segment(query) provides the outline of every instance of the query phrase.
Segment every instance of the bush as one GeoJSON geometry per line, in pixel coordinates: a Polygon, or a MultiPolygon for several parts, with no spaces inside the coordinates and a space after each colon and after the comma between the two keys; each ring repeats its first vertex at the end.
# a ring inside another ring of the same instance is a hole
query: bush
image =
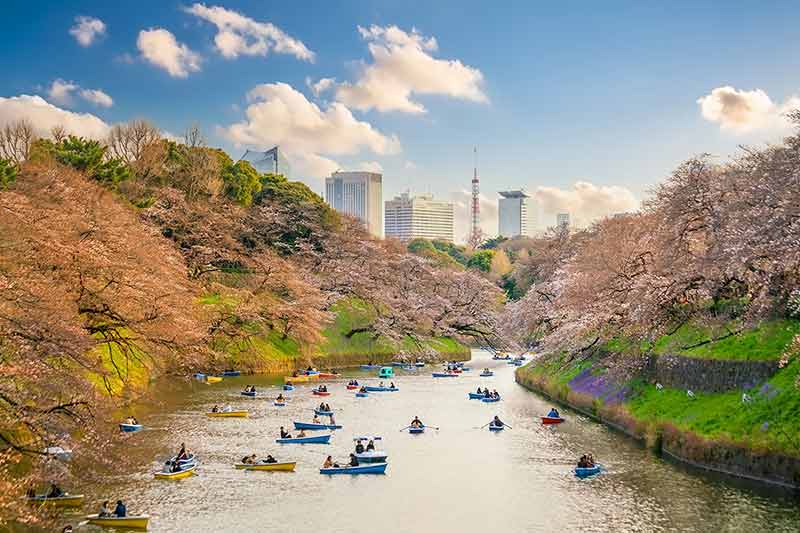
{"type": "Polygon", "coordinates": [[[10,161],[4,159],[0,159],[0,190],[4,189],[11,185],[16,179],[18,171],[17,167],[10,161]]]}
{"type": "Polygon", "coordinates": [[[481,250],[474,253],[469,259],[466,266],[471,269],[479,270],[486,273],[490,272],[494,253],[492,250],[481,250]]]}

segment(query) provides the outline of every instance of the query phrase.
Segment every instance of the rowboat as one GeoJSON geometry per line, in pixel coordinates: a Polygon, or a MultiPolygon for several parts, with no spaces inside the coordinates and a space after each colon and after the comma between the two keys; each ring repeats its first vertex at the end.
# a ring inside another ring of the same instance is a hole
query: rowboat
{"type": "Polygon", "coordinates": [[[407,363],[400,361],[394,361],[390,363],[391,366],[396,367],[401,367],[406,365],[407,363]]]}
{"type": "Polygon", "coordinates": [[[256,397],[258,393],[255,391],[242,391],[239,393],[243,396],[252,397],[256,397]]]}
{"type": "Polygon", "coordinates": [[[208,383],[217,383],[223,381],[223,378],[218,376],[206,376],[204,380],[208,383]]]}
{"type": "Polygon", "coordinates": [[[221,374],[222,376],[231,377],[241,376],[241,371],[224,371],[221,374]]]}
{"type": "Polygon", "coordinates": [[[139,431],[143,429],[143,425],[139,424],[134,424],[120,423],[119,426],[121,431],[126,433],[130,433],[139,431]]]}
{"type": "Polygon", "coordinates": [[[485,403],[489,403],[498,402],[502,399],[499,397],[483,397],[485,398],[481,398],[481,401],[485,403]]]}
{"type": "Polygon", "coordinates": [[[287,404],[284,402],[280,402],[277,401],[273,402],[273,405],[277,407],[283,407],[287,404]]]}
{"type": "Polygon", "coordinates": [[[60,446],[51,446],[44,448],[44,453],[47,455],[53,456],[60,460],[67,461],[71,460],[72,456],[72,450],[64,448],[60,446]]]}
{"type": "Polygon", "coordinates": [[[482,399],[486,396],[482,393],[475,393],[470,392],[468,395],[469,399],[482,399]]]}
{"type": "Polygon", "coordinates": [[[347,385],[346,388],[348,390],[355,390],[360,388],[360,386],[358,385],[347,385]]]}
{"type": "Polygon", "coordinates": [[[321,416],[330,416],[334,414],[333,411],[329,411],[317,409],[315,407],[314,411],[316,415],[321,416]]]}
{"type": "Polygon", "coordinates": [[[399,388],[395,387],[375,386],[365,386],[365,389],[369,392],[394,392],[399,391],[399,388]]]}
{"type": "Polygon", "coordinates": [[[414,366],[420,368],[425,366],[425,363],[420,361],[417,362],[416,361],[414,366]]]}
{"type": "Polygon", "coordinates": [[[432,372],[432,377],[437,378],[458,377],[458,374],[454,373],[438,372],[434,372],[433,374],[432,372]]]}
{"type": "Polygon", "coordinates": [[[593,476],[598,474],[602,472],[602,466],[596,463],[595,466],[586,468],[580,467],[576,467],[574,470],[576,477],[581,478],[585,478],[593,476]]]}
{"type": "Polygon", "coordinates": [[[202,373],[195,373],[193,376],[194,378],[199,380],[203,380],[206,378],[206,374],[202,373]]]}
{"type": "Polygon", "coordinates": [[[365,370],[371,370],[380,369],[382,365],[364,364],[365,365],[360,365],[360,369],[365,370]]]}
{"type": "Polygon", "coordinates": [[[177,461],[179,464],[183,465],[196,464],[197,460],[195,454],[191,453],[187,457],[183,459],[177,460],[177,455],[168,460],[165,464],[172,464],[177,461]]]}
{"type": "Polygon", "coordinates": [[[325,391],[320,391],[316,389],[312,390],[312,392],[313,395],[322,396],[328,396],[332,393],[325,391]]]}
{"type": "Polygon", "coordinates": [[[230,417],[248,417],[248,410],[235,410],[237,411],[233,411],[207,412],[205,416],[212,417],[223,417],[221,418],[230,417]]]}
{"type": "Polygon", "coordinates": [[[313,423],[309,423],[293,421],[295,429],[300,430],[300,429],[313,430],[333,430],[340,429],[343,427],[341,425],[331,424],[313,423]]]}
{"type": "Polygon", "coordinates": [[[494,360],[511,360],[511,355],[501,356],[496,355],[491,358],[494,360]]]}
{"type": "Polygon", "coordinates": [[[316,370],[306,370],[302,372],[303,375],[310,376],[315,376],[320,377],[320,372],[316,370]]]}
{"type": "Polygon", "coordinates": [[[512,362],[513,365],[518,367],[523,365],[524,363],[525,362],[521,360],[517,360],[512,362]]]}
{"type": "Polygon", "coordinates": [[[411,434],[419,434],[424,433],[425,427],[423,426],[421,427],[409,427],[407,431],[411,434]]]}
{"type": "Polygon", "coordinates": [[[542,418],[541,416],[542,424],[545,425],[550,425],[563,423],[566,419],[559,417],[555,417],[543,416],[542,418]]]}
{"type": "Polygon", "coordinates": [[[382,463],[387,461],[388,455],[386,452],[372,450],[354,454],[360,463],[382,463]]]}
{"type": "Polygon", "coordinates": [[[341,474],[384,474],[388,463],[374,463],[372,464],[353,466],[345,466],[337,468],[321,468],[319,473],[328,475],[341,474]]]}
{"type": "Polygon", "coordinates": [[[282,462],[280,463],[257,463],[253,464],[237,463],[233,465],[237,469],[259,471],[284,471],[289,472],[295,470],[296,462],[282,462]]]}
{"type": "Polygon", "coordinates": [[[490,432],[491,431],[500,431],[504,429],[504,425],[501,425],[489,424],[488,428],[490,432]]]}
{"type": "Polygon", "coordinates": [[[393,367],[387,366],[385,367],[381,367],[380,372],[379,370],[378,377],[381,378],[390,378],[394,376],[394,372],[393,367]]]}
{"type": "Polygon", "coordinates": [[[178,480],[190,477],[193,475],[196,467],[196,463],[191,465],[176,472],[155,472],[153,476],[157,479],[168,480],[178,480]]]}
{"type": "Polygon", "coordinates": [[[295,390],[295,387],[293,385],[289,384],[284,384],[283,386],[283,390],[286,391],[291,391],[295,390]]]}
{"type": "Polygon", "coordinates": [[[134,515],[123,517],[101,517],[97,514],[86,515],[85,519],[91,524],[99,526],[111,527],[125,529],[147,529],[149,520],[149,516],[145,514],[143,515],[134,515]]]}
{"type": "Polygon", "coordinates": [[[45,495],[35,496],[27,498],[27,501],[32,504],[45,505],[51,505],[57,507],[77,507],[81,506],[84,499],[84,495],[80,494],[73,495],[69,494],[63,494],[65,495],[54,497],[49,497],[45,495]]]}
{"type": "Polygon", "coordinates": [[[323,435],[308,437],[282,438],[276,439],[276,442],[282,444],[311,444],[315,443],[322,444],[328,444],[330,440],[331,435],[329,434],[327,435],[323,435]]]}
{"type": "Polygon", "coordinates": [[[480,376],[483,377],[491,377],[493,376],[493,372],[489,371],[491,372],[481,372],[480,376]]]}
{"type": "Polygon", "coordinates": [[[367,392],[356,392],[355,395],[357,397],[367,397],[369,396],[367,392]]]}

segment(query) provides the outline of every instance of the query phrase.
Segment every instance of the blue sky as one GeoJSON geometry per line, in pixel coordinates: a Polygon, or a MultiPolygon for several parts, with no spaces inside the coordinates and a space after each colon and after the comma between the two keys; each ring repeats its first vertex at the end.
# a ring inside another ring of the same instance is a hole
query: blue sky
{"type": "MultiPolygon", "coordinates": [[[[780,138],[789,131],[779,115],[797,92],[798,22],[800,4],[785,1],[763,6],[753,2],[586,2],[556,3],[508,2],[492,5],[482,2],[303,2],[230,1],[205,3],[258,23],[274,25],[285,38],[313,53],[313,61],[268,45],[266,55],[216,46],[217,27],[211,18],[192,13],[192,2],[144,1],[132,2],[13,2],[4,4],[4,30],[0,35],[0,98],[36,95],[69,113],[91,113],[107,125],[137,117],[149,118],[165,131],[178,134],[194,121],[204,129],[212,145],[222,146],[236,158],[247,144],[255,147],[278,136],[298,160],[293,175],[322,191],[320,176],[333,166],[347,169],[378,164],[383,170],[386,199],[407,188],[447,197],[470,186],[473,144],[479,147],[479,170],[487,200],[487,232],[497,231],[491,210],[497,190],[520,186],[536,193],[542,209],[540,226],[551,224],[552,211],[569,210],[586,221],[611,211],[626,209],[681,161],[701,151],[729,157],[740,143],[757,144],[780,138]],[[139,33],[165,29],[188,54],[179,73],[145,58],[139,33]],[[284,128],[274,118],[253,121],[247,117],[248,105],[274,105],[318,107],[322,123],[310,126],[294,123],[283,134],[269,133],[284,128]],[[105,27],[85,46],[70,31],[79,16],[98,18],[105,27]],[[400,99],[425,109],[424,113],[395,108],[379,109],[395,81],[411,92],[400,99]],[[375,66],[382,85],[369,96],[348,97],[345,89],[366,86],[365,70],[375,66]],[[409,73],[390,60],[383,64],[370,53],[370,44],[408,58],[409,73]],[[110,107],[82,96],[80,91],[98,89],[114,100],[110,107]],[[72,87],[65,98],[51,97],[52,83],[59,78],[72,87]],[[333,78],[328,89],[316,96],[307,82],[333,78]],[[401,31],[400,41],[385,30],[394,26],[401,31]],[[258,86],[266,87],[248,100],[247,94],[258,86]]],[[[13,119],[28,102],[0,101],[0,121],[13,119]]],[[[252,45],[247,30],[232,29],[252,45]]]]}

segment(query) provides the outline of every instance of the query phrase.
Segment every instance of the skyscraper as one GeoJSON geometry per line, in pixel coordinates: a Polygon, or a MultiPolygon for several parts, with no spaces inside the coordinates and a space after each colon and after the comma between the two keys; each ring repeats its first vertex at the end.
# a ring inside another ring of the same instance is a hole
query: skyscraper
{"type": "Polygon", "coordinates": [[[335,172],[326,180],[325,193],[326,202],[337,211],[360,219],[371,234],[379,238],[383,238],[382,195],[382,175],[378,173],[358,171],[352,172],[335,172]]]}
{"type": "Polygon", "coordinates": [[[520,188],[519,190],[502,191],[498,193],[502,198],[498,201],[499,215],[499,235],[503,237],[511,238],[519,236],[530,236],[534,233],[535,219],[535,211],[533,198],[520,188]]]}
{"type": "Polygon", "coordinates": [[[385,233],[387,238],[396,238],[404,242],[417,238],[435,239],[452,242],[454,237],[454,208],[452,202],[436,200],[430,194],[411,196],[407,192],[385,203],[385,233]]]}
{"type": "Polygon", "coordinates": [[[558,213],[556,217],[557,227],[560,228],[569,228],[570,224],[570,217],[569,213],[558,213]]]}
{"type": "Polygon", "coordinates": [[[241,159],[250,162],[253,167],[260,173],[270,173],[282,175],[289,180],[291,170],[283,152],[276,146],[271,149],[264,152],[247,150],[241,159]]]}

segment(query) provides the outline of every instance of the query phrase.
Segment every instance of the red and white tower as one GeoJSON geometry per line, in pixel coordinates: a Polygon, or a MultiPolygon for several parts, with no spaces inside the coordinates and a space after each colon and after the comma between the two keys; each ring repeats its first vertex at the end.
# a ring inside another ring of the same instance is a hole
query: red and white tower
{"type": "Polygon", "coordinates": [[[477,172],[477,148],[474,146],[474,172],[472,180],[472,193],[471,214],[470,243],[476,246],[482,241],[482,233],[480,227],[480,193],[479,178],[477,172]]]}

